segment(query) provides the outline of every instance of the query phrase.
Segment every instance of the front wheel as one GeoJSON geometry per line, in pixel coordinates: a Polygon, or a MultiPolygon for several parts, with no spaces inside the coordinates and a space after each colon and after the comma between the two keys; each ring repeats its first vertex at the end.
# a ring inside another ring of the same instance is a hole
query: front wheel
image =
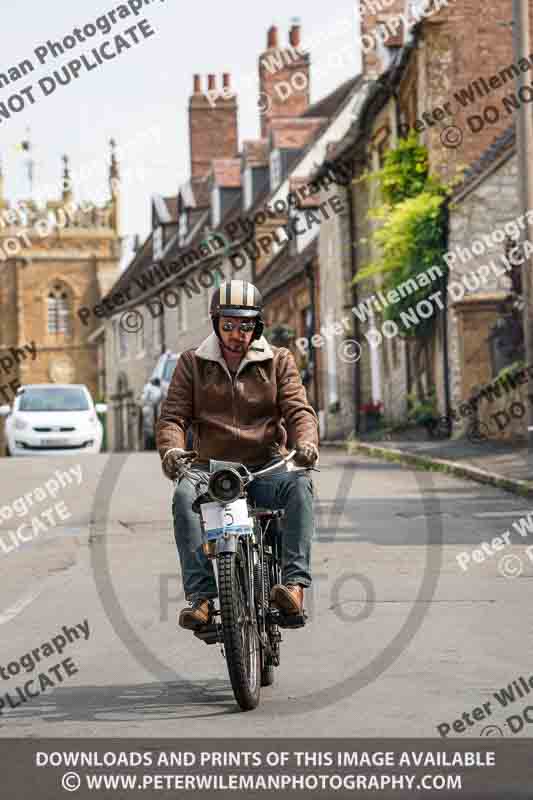
{"type": "Polygon", "coordinates": [[[238,704],[242,710],[252,710],[258,705],[260,693],[261,665],[260,651],[257,630],[255,622],[255,607],[253,595],[248,593],[247,566],[244,550],[240,548],[238,553],[223,553],[218,559],[219,595],[224,645],[227,664],[233,691],[238,704]]]}

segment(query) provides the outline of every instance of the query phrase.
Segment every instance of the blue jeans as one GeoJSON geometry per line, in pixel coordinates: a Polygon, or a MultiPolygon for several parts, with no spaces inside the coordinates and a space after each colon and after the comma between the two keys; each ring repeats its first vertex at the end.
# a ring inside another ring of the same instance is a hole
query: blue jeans
{"type": "MultiPolygon", "coordinates": [[[[281,469],[253,481],[248,490],[249,497],[257,506],[272,509],[285,508],[285,516],[281,522],[282,542],[282,580],[284,584],[299,584],[308,588],[312,581],[310,572],[311,542],[314,535],[313,496],[313,485],[310,473],[302,471],[285,471],[281,469]]],[[[192,509],[192,503],[196,496],[194,489],[189,481],[183,480],[176,488],[173,500],[174,533],[180,561],[186,600],[192,601],[202,598],[213,598],[217,596],[217,588],[212,564],[203,552],[200,518],[192,509]]]]}

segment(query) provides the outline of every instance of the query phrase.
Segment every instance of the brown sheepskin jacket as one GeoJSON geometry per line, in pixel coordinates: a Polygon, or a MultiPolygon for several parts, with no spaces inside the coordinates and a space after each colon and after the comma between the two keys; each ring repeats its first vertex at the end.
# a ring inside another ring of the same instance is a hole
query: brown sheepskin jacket
{"type": "Polygon", "coordinates": [[[194,441],[193,448],[199,452],[199,460],[204,462],[210,459],[234,461],[250,466],[262,465],[276,456],[288,454],[287,445],[291,447],[305,441],[318,446],[318,422],[316,414],[309,402],[292,354],[288,349],[271,347],[264,337],[253,342],[244,357],[233,380],[223,357],[217,336],[213,333],[196,349],[182,352],[175,369],[156,429],[157,445],[161,459],[171,447],[185,448],[187,430],[192,425],[194,441]]]}

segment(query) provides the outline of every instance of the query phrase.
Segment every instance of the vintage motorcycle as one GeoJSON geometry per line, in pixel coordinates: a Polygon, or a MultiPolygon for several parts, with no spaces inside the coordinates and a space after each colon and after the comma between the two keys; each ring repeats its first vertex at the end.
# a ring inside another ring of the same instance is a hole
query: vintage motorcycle
{"type": "Polygon", "coordinates": [[[252,710],[259,704],[261,686],[270,686],[274,681],[274,668],[280,665],[281,628],[302,627],[307,619],[305,612],[301,615],[286,615],[270,606],[270,594],[273,586],[281,582],[281,550],[280,523],[285,511],[256,508],[252,504],[246,490],[252,481],[291,462],[296,451],[292,450],[284,459],[255,473],[243,465],[234,462],[210,461],[209,472],[191,469],[196,455],[187,456],[177,481],[188,480],[194,485],[196,494],[192,509],[200,515],[204,554],[214,562],[218,591],[218,605],[215,609],[213,624],[199,627],[194,634],[207,644],[222,644],[235,699],[242,710],[252,710]]]}

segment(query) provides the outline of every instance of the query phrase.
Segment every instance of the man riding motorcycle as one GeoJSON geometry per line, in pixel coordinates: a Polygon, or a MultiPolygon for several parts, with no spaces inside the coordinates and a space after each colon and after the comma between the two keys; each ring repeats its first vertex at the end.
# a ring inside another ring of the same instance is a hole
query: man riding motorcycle
{"type": "MultiPolygon", "coordinates": [[[[195,467],[206,468],[210,459],[239,462],[255,470],[279,461],[288,453],[287,444],[296,449],[294,464],[311,468],[318,459],[318,419],[306,396],[293,356],[287,348],[271,347],[263,336],[262,297],[256,287],[244,280],[232,280],[221,285],[213,294],[210,311],[214,331],[198,348],[184,352],[178,361],[156,429],[156,439],[164,474],[173,481],[184,465],[185,437],[188,428],[192,425],[194,450],[199,454],[195,467]]],[[[312,481],[308,472],[278,470],[251,483],[249,495],[258,507],[285,508],[282,532],[282,583],[272,588],[271,603],[286,614],[302,614],[304,589],[311,585],[310,562],[312,537],[314,532],[312,481]]],[[[176,486],[173,501],[174,532],[182,571],[185,595],[191,607],[181,611],[178,622],[181,627],[194,630],[213,621],[213,598],[218,595],[212,564],[203,552],[200,519],[191,507],[196,494],[188,480],[176,486]]]]}

